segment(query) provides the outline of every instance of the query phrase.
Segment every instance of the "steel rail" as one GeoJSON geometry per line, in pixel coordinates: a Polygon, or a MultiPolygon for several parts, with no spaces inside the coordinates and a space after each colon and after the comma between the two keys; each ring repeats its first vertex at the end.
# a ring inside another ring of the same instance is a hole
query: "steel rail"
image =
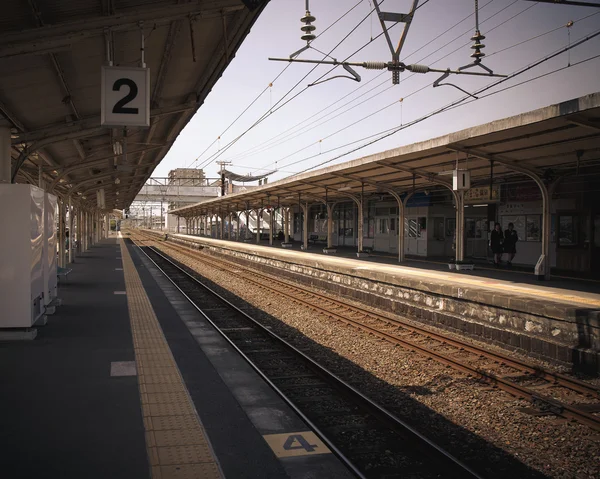
{"type": "MultiPolygon", "coordinates": [[[[481,479],[479,475],[442,448],[433,442],[396,416],[372,400],[298,349],[227,300],[176,264],[151,246],[143,246],[151,250],[193,281],[242,315],[266,334],[285,346],[289,350],[309,363],[317,372],[321,376],[332,382],[346,394],[361,402],[377,416],[385,418],[389,427],[407,432],[423,443],[452,462],[464,472],[466,477],[471,477],[481,479]]],[[[203,316],[234,348],[267,383],[306,423],[357,477],[364,478],[362,474],[352,463],[312,421],[256,366],[253,361],[236,346],[227,336],[162,269],[140,246],[140,250],[155,266],[185,297],[203,316]]]]}
{"type": "MultiPolygon", "coordinates": [[[[600,399],[600,388],[562,374],[549,371],[516,358],[510,357],[504,354],[483,349],[463,341],[451,338],[437,332],[405,322],[396,318],[391,318],[383,314],[355,305],[351,305],[327,296],[312,291],[300,285],[279,279],[276,280],[280,282],[305,293],[334,304],[363,314],[371,318],[391,324],[397,325],[408,331],[424,335],[433,339],[476,354],[481,355],[496,362],[510,366],[530,374],[534,377],[545,380],[583,394],[593,396],[600,399]]],[[[273,281],[272,277],[257,271],[249,271],[250,274],[273,281]]],[[[174,244],[168,246],[184,248],[190,252],[197,253],[197,251],[185,246],[174,244]]]]}
{"type": "MultiPolygon", "coordinates": [[[[554,413],[581,423],[593,429],[600,431],[600,418],[579,409],[575,406],[541,395],[525,387],[514,383],[504,378],[477,368],[415,343],[387,333],[366,325],[337,313],[318,306],[311,302],[283,292],[269,285],[264,284],[246,277],[250,281],[262,288],[295,300],[315,311],[360,329],[388,341],[429,357],[463,372],[476,377],[483,382],[499,388],[517,397],[526,399],[533,403],[542,404],[550,409],[554,413]]],[[[406,329],[411,329],[415,332],[455,346],[483,356],[494,355],[503,359],[499,362],[520,364],[519,361],[499,355],[438,334],[397,321],[406,329]]],[[[363,314],[364,309],[346,304],[287,282],[252,271],[250,274],[263,277],[271,283],[275,281],[284,284],[288,287],[305,292],[311,296],[319,298],[338,305],[348,310],[355,309],[363,314]]],[[[584,394],[599,394],[597,389],[582,382],[565,377],[570,382],[561,386],[581,392],[578,388],[585,389],[584,394]]],[[[556,381],[562,378],[556,373],[547,372],[547,375],[556,381]]],[[[222,263],[228,264],[224,261],[217,265],[213,260],[212,265],[222,270],[222,263]]],[[[176,245],[182,248],[186,248],[186,253],[197,252],[181,245],[176,245]]],[[[537,368],[528,364],[527,367],[537,373],[537,368]]],[[[201,257],[206,263],[212,263],[206,260],[206,254],[201,257]]],[[[391,320],[385,316],[381,316],[387,323],[391,320]]],[[[372,317],[377,315],[369,311],[368,315],[372,317]]],[[[549,380],[538,375],[542,379],[549,380]]],[[[173,245],[168,245],[174,249],[173,245]]]]}

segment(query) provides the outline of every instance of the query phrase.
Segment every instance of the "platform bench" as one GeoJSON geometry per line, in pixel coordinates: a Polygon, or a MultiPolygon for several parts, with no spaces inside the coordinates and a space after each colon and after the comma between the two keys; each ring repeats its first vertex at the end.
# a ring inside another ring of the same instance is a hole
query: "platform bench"
{"type": "Polygon", "coordinates": [[[63,276],[66,281],[68,279],[68,275],[72,272],[72,269],[69,268],[57,267],[57,277],[60,282],[60,277],[63,276]]]}
{"type": "Polygon", "coordinates": [[[319,243],[317,242],[327,243],[327,235],[323,235],[311,234],[308,241],[310,243],[319,243]]]}

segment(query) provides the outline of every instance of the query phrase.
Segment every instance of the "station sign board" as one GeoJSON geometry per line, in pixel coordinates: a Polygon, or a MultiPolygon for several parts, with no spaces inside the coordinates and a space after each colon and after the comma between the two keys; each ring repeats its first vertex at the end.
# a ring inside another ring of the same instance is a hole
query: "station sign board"
{"type": "Polygon", "coordinates": [[[150,127],[150,73],[148,68],[101,66],[101,126],[120,127],[128,126],[135,127],[150,127]]]}

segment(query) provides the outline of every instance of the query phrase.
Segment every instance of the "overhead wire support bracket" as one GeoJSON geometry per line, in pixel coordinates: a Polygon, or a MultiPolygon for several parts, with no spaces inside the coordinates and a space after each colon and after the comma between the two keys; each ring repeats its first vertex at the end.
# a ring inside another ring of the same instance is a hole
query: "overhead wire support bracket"
{"type": "MultiPolygon", "coordinates": [[[[475,32],[471,39],[474,43],[471,47],[474,51],[470,56],[474,59],[471,63],[460,67],[456,70],[460,73],[467,74],[475,74],[472,72],[465,72],[463,71],[475,67],[479,67],[488,73],[481,73],[479,75],[495,77],[506,77],[506,75],[500,75],[494,74],[493,70],[484,65],[481,61],[485,54],[485,53],[481,51],[485,46],[482,42],[486,37],[481,34],[479,27],[479,13],[478,0],[475,0],[475,32]]],[[[444,80],[453,72],[447,71],[433,83],[433,87],[444,86],[451,86],[476,99],[479,98],[460,87],[452,83],[440,83],[444,80]]]]}
{"type": "MultiPolygon", "coordinates": [[[[409,14],[385,12],[380,11],[380,2],[377,0],[373,0],[373,3],[378,15],[384,35],[388,44],[392,57],[391,63],[395,66],[400,66],[400,54],[405,41],[414,16],[415,11],[418,7],[419,0],[413,0],[413,4],[409,14]],[[395,49],[386,26],[386,21],[405,24],[398,44],[395,49]]],[[[400,84],[400,72],[403,70],[391,69],[392,73],[392,84],[400,84]]]]}
{"type": "MultiPolygon", "coordinates": [[[[320,64],[339,65],[343,67],[361,67],[373,70],[385,70],[401,72],[406,70],[415,73],[424,73],[434,72],[443,73],[446,77],[452,74],[458,74],[474,76],[497,77],[506,77],[507,75],[494,74],[492,71],[484,67],[490,73],[470,72],[463,71],[464,66],[456,70],[446,69],[436,69],[425,65],[417,64],[411,64],[407,65],[399,61],[397,65],[392,62],[376,62],[372,61],[362,62],[341,62],[334,59],[330,61],[326,60],[296,59],[298,58],[276,58],[270,57],[269,60],[274,61],[320,64]]],[[[360,78],[359,74],[355,75],[360,78]]]]}

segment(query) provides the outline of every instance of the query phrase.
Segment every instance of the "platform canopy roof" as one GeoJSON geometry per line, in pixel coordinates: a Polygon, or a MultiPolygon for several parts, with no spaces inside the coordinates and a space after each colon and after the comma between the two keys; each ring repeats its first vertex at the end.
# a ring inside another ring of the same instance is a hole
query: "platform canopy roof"
{"type": "Polygon", "coordinates": [[[226,178],[231,180],[241,182],[250,182],[257,181],[263,179],[276,172],[276,170],[271,171],[264,173],[256,175],[243,175],[232,172],[224,168],[222,173],[226,178]]]}
{"type": "Polygon", "coordinates": [[[437,187],[452,189],[452,171],[458,163],[460,169],[468,169],[471,173],[471,187],[489,185],[492,169],[494,184],[509,180],[516,175],[536,176],[542,182],[549,183],[560,177],[590,173],[600,174],[600,92],[583,97],[421,142],[386,151],[344,163],[294,176],[245,192],[226,196],[177,209],[172,213],[183,216],[192,216],[228,210],[240,211],[265,207],[288,206],[296,204],[347,200],[353,196],[359,201],[361,194],[367,195],[393,192],[399,194],[437,187]]]}
{"type": "Polygon", "coordinates": [[[107,209],[127,207],[169,149],[180,132],[201,105],[233,57],[268,0],[21,0],[4,7],[0,19],[0,126],[10,126],[12,134],[12,181],[38,184],[39,165],[42,165],[45,185],[61,196],[71,195],[91,208],[96,205],[96,190],[104,188],[107,209]],[[150,128],[109,128],[100,126],[101,100],[101,67],[111,58],[115,66],[140,67],[142,31],[144,35],[144,61],[150,72],[150,128]],[[124,148],[127,153],[126,159],[121,152],[124,148]]]}

